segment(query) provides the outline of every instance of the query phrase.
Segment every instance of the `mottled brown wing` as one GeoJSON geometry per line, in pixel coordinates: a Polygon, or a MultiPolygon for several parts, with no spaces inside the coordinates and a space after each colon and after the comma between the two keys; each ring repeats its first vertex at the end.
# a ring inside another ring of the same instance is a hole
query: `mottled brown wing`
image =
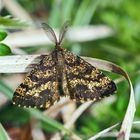
{"type": "Polygon", "coordinates": [[[109,95],[113,94],[116,89],[116,87],[115,83],[106,76],[100,71],[87,62],[81,58],[77,56],[76,56],[70,52],[64,50],[65,68],[66,77],[67,81],[67,90],[68,88],[70,98],[79,102],[84,102],[89,100],[94,101],[100,100],[102,98],[109,95]]]}
{"type": "Polygon", "coordinates": [[[53,52],[52,54],[42,56],[42,59],[38,65],[36,65],[34,69],[28,74],[27,75],[23,83],[22,82],[16,90],[13,97],[13,104],[15,104],[19,106],[27,107],[46,108],[50,107],[54,102],[59,100],[58,82],[57,78],[56,63],[54,55],[53,57],[53,52]]]}

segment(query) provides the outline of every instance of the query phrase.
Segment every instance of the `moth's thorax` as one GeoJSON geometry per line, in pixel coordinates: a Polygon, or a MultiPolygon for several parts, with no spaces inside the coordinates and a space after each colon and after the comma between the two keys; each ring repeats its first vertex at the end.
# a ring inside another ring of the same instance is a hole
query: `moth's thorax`
{"type": "Polygon", "coordinates": [[[64,59],[63,54],[63,50],[60,50],[61,48],[60,49],[56,51],[57,63],[59,64],[56,64],[60,67],[58,68],[62,68],[64,65],[64,59]]]}
{"type": "Polygon", "coordinates": [[[62,50],[60,43],[56,43],[55,48],[55,49],[59,51],[60,50],[62,50]]]}

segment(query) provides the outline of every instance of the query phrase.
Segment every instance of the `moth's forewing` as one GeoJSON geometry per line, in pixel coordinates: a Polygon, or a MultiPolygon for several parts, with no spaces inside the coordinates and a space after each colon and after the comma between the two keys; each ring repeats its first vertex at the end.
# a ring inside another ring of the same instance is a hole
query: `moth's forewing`
{"type": "Polygon", "coordinates": [[[82,102],[90,100],[93,101],[97,101],[102,98],[106,96],[108,96],[112,94],[116,91],[116,86],[114,82],[100,71],[96,68],[78,56],[75,55],[65,50],[64,52],[65,66],[65,70],[66,72],[68,89],[70,98],[73,99],[74,99],[79,102],[82,102]]]}
{"type": "Polygon", "coordinates": [[[27,107],[46,108],[50,107],[54,102],[59,100],[60,96],[59,97],[58,84],[57,77],[56,64],[53,53],[49,54],[51,55],[44,55],[42,59],[38,65],[28,74],[27,75],[24,81],[19,85],[14,94],[13,99],[13,103],[19,106],[27,107]]]}

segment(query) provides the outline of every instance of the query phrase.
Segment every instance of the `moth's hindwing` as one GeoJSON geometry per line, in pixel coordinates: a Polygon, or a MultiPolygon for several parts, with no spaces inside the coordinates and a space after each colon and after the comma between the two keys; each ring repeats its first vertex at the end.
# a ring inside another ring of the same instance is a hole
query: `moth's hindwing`
{"type": "Polygon", "coordinates": [[[56,63],[54,59],[53,53],[49,55],[44,55],[42,59],[38,65],[36,65],[34,69],[28,74],[27,75],[23,83],[22,82],[16,90],[13,97],[13,104],[15,104],[19,106],[26,107],[46,108],[50,107],[54,102],[59,100],[58,82],[57,78],[56,63]]]}
{"type": "Polygon", "coordinates": [[[78,56],[76,56],[70,52],[69,52],[65,50],[63,54],[64,54],[65,65],[65,69],[67,82],[67,90],[68,88],[70,98],[79,102],[84,102],[89,100],[93,101],[97,101],[106,96],[113,94],[116,89],[116,86],[114,82],[106,76],[100,71],[84,60],[78,56]]]}

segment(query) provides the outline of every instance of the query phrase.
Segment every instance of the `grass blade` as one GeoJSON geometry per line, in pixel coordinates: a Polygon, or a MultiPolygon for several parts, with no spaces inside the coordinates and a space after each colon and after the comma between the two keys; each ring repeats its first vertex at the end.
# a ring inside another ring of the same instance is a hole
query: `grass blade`
{"type": "Polygon", "coordinates": [[[9,137],[7,133],[1,124],[0,122],[0,140],[11,140],[9,137]]]}
{"type": "Polygon", "coordinates": [[[88,139],[89,140],[95,140],[104,134],[108,132],[120,124],[118,123],[110,127],[105,129],[94,136],[88,139]]]}
{"type": "Polygon", "coordinates": [[[57,122],[57,121],[50,118],[41,113],[39,110],[33,109],[26,109],[31,115],[40,120],[47,124],[52,126],[53,127],[57,129],[65,132],[65,133],[69,134],[69,130],[64,127],[61,123],[57,122]]]}

